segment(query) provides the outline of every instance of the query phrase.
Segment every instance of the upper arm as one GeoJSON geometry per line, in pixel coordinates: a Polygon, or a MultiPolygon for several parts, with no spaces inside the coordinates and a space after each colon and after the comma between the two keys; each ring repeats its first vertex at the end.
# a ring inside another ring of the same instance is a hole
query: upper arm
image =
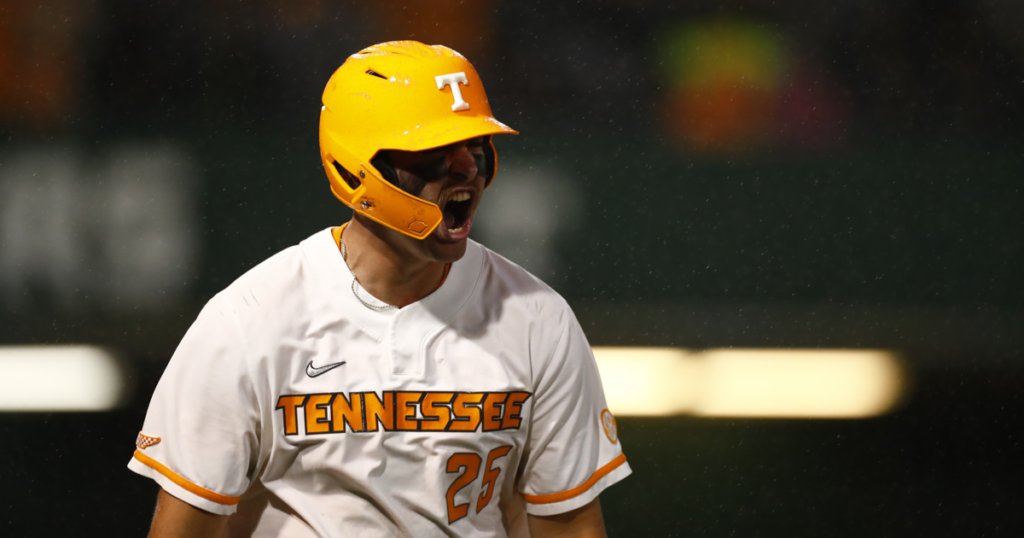
{"type": "Polygon", "coordinates": [[[570,512],[549,516],[527,515],[531,538],[605,538],[606,534],[599,502],[596,498],[587,504],[570,512]]]}
{"type": "Polygon", "coordinates": [[[201,536],[212,538],[222,538],[226,536],[228,516],[214,514],[199,509],[169,494],[162,488],[159,493],[149,538],[181,538],[201,536]]]}
{"type": "Polygon", "coordinates": [[[593,501],[602,490],[627,476],[630,472],[617,435],[614,420],[607,408],[599,373],[588,342],[580,326],[566,304],[558,332],[546,335],[550,343],[547,352],[534,363],[534,396],[530,416],[530,427],[517,487],[526,502],[525,509],[531,515],[548,516],[576,510],[593,501]]]}
{"type": "Polygon", "coordinates": [[[245,355],[244,339],[238,322],[214,299],[200,314],[182,340],[165,370],[153,394],[135,453],[129,465],[130,469],[153,479],[175,498],[210,513],[229,515],[235,511],[241,496],[250,485],[258,457],[260,423],[260,410],[245,355]]]}

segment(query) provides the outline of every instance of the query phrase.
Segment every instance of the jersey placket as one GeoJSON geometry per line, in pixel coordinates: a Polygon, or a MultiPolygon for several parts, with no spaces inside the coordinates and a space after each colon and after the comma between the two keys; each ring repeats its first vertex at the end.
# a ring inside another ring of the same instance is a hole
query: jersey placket
{"type": "Polygon", "coordinates": [[[389,358],[391,375],[404,377],[419,378],[424,376],[427,350],[432,340],[442,332],[448,323],[469,300],[475,292],[480,278],[482,259],[480,248],[470,247],[463,258],[453,264],[446,282],[436,291],[422,300],[399,309],[389,320],[385,341],[389,358]]]}

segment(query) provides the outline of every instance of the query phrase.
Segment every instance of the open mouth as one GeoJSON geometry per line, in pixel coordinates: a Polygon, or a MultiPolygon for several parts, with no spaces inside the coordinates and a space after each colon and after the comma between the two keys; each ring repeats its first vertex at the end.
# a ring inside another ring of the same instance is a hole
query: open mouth
{"type": "Polygon", "coordinates": [[[456,234],[462,232],[469,219],[469,215],[472,204],[472,196],[470,192],[459,192],[454,194],[448,202],[443,206],[443,225],[450,234],[456,234]]]}

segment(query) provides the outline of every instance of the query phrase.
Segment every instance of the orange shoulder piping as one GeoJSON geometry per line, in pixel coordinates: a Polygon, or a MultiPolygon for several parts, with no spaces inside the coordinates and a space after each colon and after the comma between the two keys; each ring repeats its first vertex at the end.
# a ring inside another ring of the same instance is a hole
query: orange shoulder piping
{"type": "Polygon", "coordinates": [[[144,464],[160,473],[182,488],[200,497],[213,502],[224,505],[235,505],[240,501],[240,497],[232,497],[216,493],[194,484],[183,478],[159,462],[155,460],[138,450],[136,450],[133,457],[144,464]]]}
{"type": "Polygon", "coordinates": [[[579,486],[563,492],[545,495],[533,495],[521,494],[526,501],[535,504],[547,504],[559,502],[567,500],[577,496],[588,490],[602,478],[624,463],[626,460],[625,454],[621,454],[596,471],[589,479],[579,486]]]}

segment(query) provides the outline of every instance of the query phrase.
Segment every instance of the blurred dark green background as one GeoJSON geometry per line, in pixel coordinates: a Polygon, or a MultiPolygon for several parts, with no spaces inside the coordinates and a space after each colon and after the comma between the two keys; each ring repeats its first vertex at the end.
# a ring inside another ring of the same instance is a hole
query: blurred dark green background
{"type": "Polygon", "coordinates": [[[94,343],[116,349],[132,374],[129,399],[121,410],[100,414],[0,414],[0,535],[144,535],[157,486],[125,469],[153,387],[174,347],[206,299],[265,257],[349,216],[330,194],[316,148],[322,85],[347,56],[374,42],[408,38],[451,45],[475,62],[497,117],[523,133],[496,140],[501,160],[498,180],[485,198],[476,237],[546,279],[571,302],[594,345],[880,348],[902,352],[913,381],[903,406],[887,416],[863,420],[620,419],[620,432],[635,475],[601,495],[612,536],[1020,536],[1020,392],[1024,339],[1024,8],[1014,0],[803,2],[758,0],[671,2],[640,0],[363,3],[305,0],[137,2],[124,0],[3,0],[0,17],[0,344],[94,343]]]}

